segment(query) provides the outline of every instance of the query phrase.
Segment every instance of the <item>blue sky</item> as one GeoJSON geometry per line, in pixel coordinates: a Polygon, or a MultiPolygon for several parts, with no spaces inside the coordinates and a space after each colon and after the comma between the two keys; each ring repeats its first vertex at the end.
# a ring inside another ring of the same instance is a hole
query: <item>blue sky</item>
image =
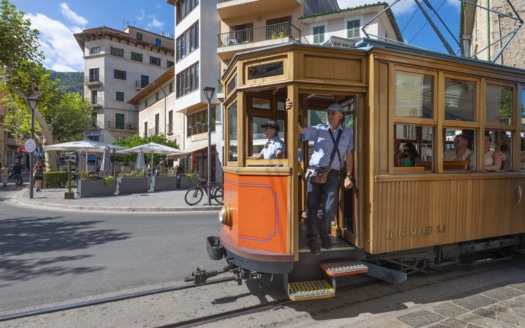
{"type": "MultiPolygon", "coordinates": [[[[93,0],[87,1],[41,0],[9,0],[16,6],[17,10],[22,10],[31,21],[33,27],[40,31],[41,50],[46,54],[45,67],[57,71],[83,71],[83,63],[82,52],[72,35],[85,29],[104,26],[120,30],[129,24],[155,33],[174,34],[174,7],[166,3],[166,0],[93,0]]],[[[417,8],[413,0],[401,0],[392,7],[396,19],[406,43],[420,47],[442,52],[446,52],[445,48],[417,8]]],[[[451,31],[453,36],[436,20],[442,33],[447,39],[454,51],[458,49],[457,41],[459,32],[459,0],[429,0],[451,31]]],[[[353,7],[378,2],[377,0],[338,0],[339,6],[343,8],[353,7]]],[[[384,1],[392,4],[393,0],[388,0],[384,1]]]]}

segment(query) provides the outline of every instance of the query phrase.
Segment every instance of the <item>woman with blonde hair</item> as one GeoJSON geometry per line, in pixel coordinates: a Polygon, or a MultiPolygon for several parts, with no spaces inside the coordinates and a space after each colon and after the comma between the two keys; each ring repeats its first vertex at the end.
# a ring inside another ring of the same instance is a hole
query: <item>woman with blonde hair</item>
{"type": "Polygon", "coordinates": [[[43,178],[43,167],[39,160],[35,165],[33,169],[33,176],[35,183],[35,187],[37,192],[40,192],[41,190],[43,178]]]}

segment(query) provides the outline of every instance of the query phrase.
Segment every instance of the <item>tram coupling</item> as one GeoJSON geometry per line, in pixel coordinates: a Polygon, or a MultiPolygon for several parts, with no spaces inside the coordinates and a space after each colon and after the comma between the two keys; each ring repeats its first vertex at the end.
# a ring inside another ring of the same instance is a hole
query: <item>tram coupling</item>
{"type": "Polygon", "coordinates": [[[225,273],[232,271],[235,267],[231,265],[229,265],[220,270],[209,270],[211,271],[204,270],[200,268],[197,268],[196,271],[192,272],[190,276],[185,277],[184,280],[186,282],[192,282],[192,281],[197,285],[201,285],[205,283],[207,279],[216,276],[220,274],[225,273]]]}

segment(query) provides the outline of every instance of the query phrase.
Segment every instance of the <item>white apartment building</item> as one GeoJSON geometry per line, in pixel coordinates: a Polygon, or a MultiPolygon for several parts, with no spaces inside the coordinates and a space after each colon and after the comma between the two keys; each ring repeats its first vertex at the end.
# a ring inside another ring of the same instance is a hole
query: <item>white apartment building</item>
{"type": "Polygon", "coordinates": [[[91,139],[108,143],[113,143],[116,139],[128,137],[138,131],[138,107],[129,102],[138,92],[160,76],[170,67],[174,66],[174,40],[168,36],[164,36],[129,26],[120,31],[106,27],[88,29],[74,35],[84,54],[84,70],[85,74],[84,87],[84,93],[93,108],[93,130],[85,133],[85,137],[91,139]]]}

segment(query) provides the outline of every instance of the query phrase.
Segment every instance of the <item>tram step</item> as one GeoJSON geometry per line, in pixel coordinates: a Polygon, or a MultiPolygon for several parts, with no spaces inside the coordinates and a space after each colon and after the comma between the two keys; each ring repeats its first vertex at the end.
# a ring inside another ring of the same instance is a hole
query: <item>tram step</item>
{"type": "Polygon", "coordinates": [[[335,297],[335,290],[327,281],[323,280],[318,280],[316,281],[312,281],[294,282],[288,284],[288,292],[290,300],[297,301],[317,299],[335,297]]]}
{"type": "Polygon", "coordinates": [[[349,275],[354,274],[359,274],[368,272],[368,267],[361,262],[351,262],[348,261],[344,262],[337,262],[321,263],[320,266],[328,276],[332,277],[336,277],[349,275]]]}

